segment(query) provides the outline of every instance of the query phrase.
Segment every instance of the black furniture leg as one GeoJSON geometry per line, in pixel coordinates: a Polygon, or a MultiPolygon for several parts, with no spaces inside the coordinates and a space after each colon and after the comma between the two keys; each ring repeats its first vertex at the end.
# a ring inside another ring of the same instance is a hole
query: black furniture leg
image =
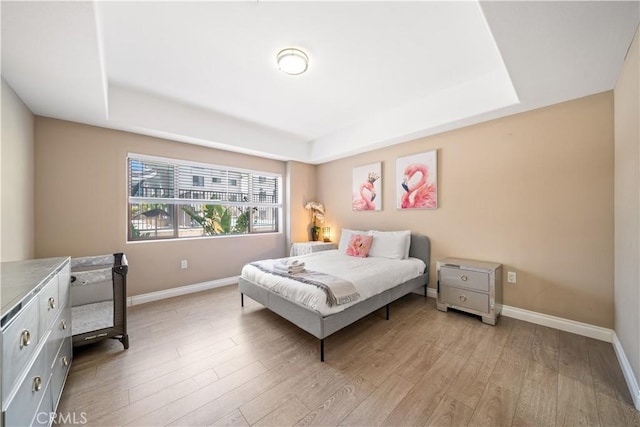
{"type": "Polygon", "coordinates": [[[244,295],[245,294],[241,293],[241,307],[244,307],[244,295]]]}
{"type": "Polygon", "coordinates": [[[320,342],[320,361],[323,362],[324,362],[324,339],[321,339],[320,342]]]}
{"type": "Polygon", "coordinates": [[[386,320],[389,320],[389,304],[387,304],[386,307],[386,320]]]}
{"type": "Polygon", "coordinates": [[[125,334],[119,339],[123,346],[125,350],[129,348],[129,339],[128,334],[125,334]]]}
{"type": "Polygon", "coordinates": [[[424,297],[427,298],[427,285],[424,285],[424,297]]]}

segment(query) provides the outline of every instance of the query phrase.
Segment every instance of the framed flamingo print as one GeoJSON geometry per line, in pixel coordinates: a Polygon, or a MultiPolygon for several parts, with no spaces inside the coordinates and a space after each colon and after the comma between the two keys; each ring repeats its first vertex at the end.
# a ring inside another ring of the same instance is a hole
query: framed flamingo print
{"type": "Polygon", "coordinates": [[[432,150],[426,152],[404,157],[398,158],[396,164],[396,201],[398,209],[437,209],[437,150],[432,150]]]}
{"type": "Polygon", "coordinates": [[[353,169],[352,200],[352,209],[355,211],[364,211],[369,210],[374,211],[378,211],[382,210],[382,196],[381,173],[381,161],[373,164],[357,167],[353,169]]]}

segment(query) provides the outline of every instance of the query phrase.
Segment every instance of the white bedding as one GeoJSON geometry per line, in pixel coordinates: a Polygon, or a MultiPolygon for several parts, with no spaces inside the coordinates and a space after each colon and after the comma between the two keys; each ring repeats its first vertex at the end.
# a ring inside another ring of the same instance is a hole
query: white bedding
{"type": "Polygon", "coordinates": [[[336,250],[329,250],[293,258],[305,262],[306,270],[320,271],[343,279],[352,282],[360,295],[359,299],[350,303],[329,307],[326,302],[326,296],[324,292],[314,286],[304,284],[288,278],[272,275],[248,264],[243,267],[241,277],[263,287],[267,288],[288,299],[308,307],[319,312],[324,316],[338,312],[361,301],[421,275],[427,267],[422,260],[415,258],[396,260],[378,257],[371,257],[363,258],[348,256],[336,250]]]}

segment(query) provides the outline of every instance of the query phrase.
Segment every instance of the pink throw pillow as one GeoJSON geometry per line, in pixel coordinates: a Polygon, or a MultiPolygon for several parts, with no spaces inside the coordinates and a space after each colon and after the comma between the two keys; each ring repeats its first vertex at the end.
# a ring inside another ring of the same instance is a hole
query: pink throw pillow
{"type": "Polygon", "coordinates": [[[373,241],[373,236],[364,235],[356,234],[352,234],[348,245],[346,250],[346,254],[350,256],[359,257],[367,257],[371,246],[373,241]]]}

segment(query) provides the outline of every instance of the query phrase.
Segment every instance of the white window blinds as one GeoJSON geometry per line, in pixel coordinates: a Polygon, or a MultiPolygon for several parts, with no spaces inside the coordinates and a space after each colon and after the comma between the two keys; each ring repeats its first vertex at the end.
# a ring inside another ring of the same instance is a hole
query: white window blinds
{"type": "Polygon", "coordinates": [[[245,234],[279,231],[279,224],[281,216],[281,176],[276,174],[141,155],[130,154],[128,158],[129,240],[142,240],[210,235],[245,234]]]}

